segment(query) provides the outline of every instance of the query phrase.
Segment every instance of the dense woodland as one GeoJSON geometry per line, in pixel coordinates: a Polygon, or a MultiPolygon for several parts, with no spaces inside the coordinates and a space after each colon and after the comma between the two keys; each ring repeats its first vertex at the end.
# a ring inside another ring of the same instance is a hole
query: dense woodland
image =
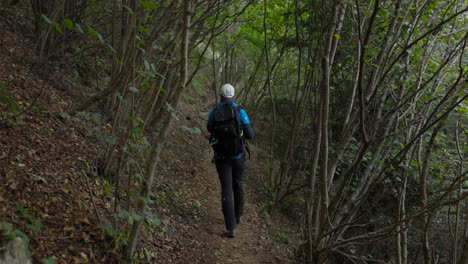
{"type": "MultiPolygon", "coordinates": [[[[143,1],[139,0],[27,0],[2,1],[1,14],[8,15],[10,24],[34,42],[33,62],[41,71],[56,67],[64,69],[89,88],[74,98],[74,106],[57,114],[62,120],[71,120],[77,116],[86,120],[103,119],[108,123],[94,132],[104,146],[96,172],[115,179],[110,191],[116,197],[113,214],[118,220],[123,215],[132,221],[108,220],[107,229],[120,230],[125,240],[118,243],[120,258],[127,263],[134,262],[138,241],[152,217],[148,210],[158,173],[160,158],[183,97],[195,88],[209,93],[209,102],[186,96],[185,103],[212,105],[219,97],[219,86],[231,82],[238,90],[236,100],[248,110],[257,134],[251,145],[263,166],[266,177],[262,190],[266,210],[287,215],[301,231],[295,257],[302,263],[468,263],[468,8],[465,0],[344,0],[322,1],[274,0],[252,1],[224,0],[143,1]]],[[[8,126],[24,111],[8,94],[8,87],[0,86],[1,125],[8,126]]],[[[186,127],[190,135],[206,134],[204,127],[186,127]]]]}

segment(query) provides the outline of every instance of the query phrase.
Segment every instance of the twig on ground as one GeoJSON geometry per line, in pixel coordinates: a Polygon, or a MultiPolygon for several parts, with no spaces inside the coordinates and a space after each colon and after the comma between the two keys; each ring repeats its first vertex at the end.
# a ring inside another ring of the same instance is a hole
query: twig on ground
{"type": "Polygon", "coordinates": [[[99,210],[95,202],[94,196],[90,186],[88,177],[85,171],[82,171],[83,173],[88,191],[91,197],[91,201],[97,217],[100,223],[102,220],[102,218],[99,210]]]}

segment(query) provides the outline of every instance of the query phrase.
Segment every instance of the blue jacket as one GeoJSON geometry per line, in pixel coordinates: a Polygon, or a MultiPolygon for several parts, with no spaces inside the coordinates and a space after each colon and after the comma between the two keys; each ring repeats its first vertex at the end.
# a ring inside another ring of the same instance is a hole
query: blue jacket
{"type": "MultiPolygon", "coordinates": [[[[241,108],[239,112],[241,125],[241,128],[243,132],[244,138],[248,139],[252,139],[254,136],[254,131],[252,127],[251,123],[246,111],[242,108],[241,108]]],[[[210,112],[207,125],[207,130],[212,134],[213,134],[213,130],[214,109],[210,112]]],[[[224,105],[225,104],[230,102],[220,102],[216,107],[217,109],[221,109],[224,105]]],[[[210,138],[210,143],[216,142],[216,138],[212,135],[210,138]]],[[[232,159],[237,159],[241,158],[243,154],[239,154],[239,155],[232,157],[232,159]]],[[[234,107],[238,107],[238,103],[232,102],[232,106],[234,107]]],[[[218,156],[217,152],[215,153],[215,160],[218,156]]]]}

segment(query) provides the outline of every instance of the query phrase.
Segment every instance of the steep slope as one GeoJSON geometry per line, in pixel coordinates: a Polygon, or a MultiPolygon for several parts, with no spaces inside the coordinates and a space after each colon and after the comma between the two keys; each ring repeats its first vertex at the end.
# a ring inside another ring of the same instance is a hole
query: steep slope
{"type": "MultiPolygon", "coordinates": [[[[0,222],[11,223],[15,229],[21,230],[28,237],[34,263],[41,263],[48,257],[53,257],[57,263],[74,263],[115,261],[116,254],[112,253],[111,243],[105,240],[102,232],[97,226],[99,221],[91,206],[93,198],[98,207],[105,212],[108,201],[101,198],[103,193],[103,180],[89,178],[83,174],[85,162],[92,164],[97,156],[99,145],[76,123],[71,123],[57,117],[57,114],[69,108],[72,102],[68,88],[56,84],[69,85],[59,81],[66,75],[54,67],[48,70],[49,75],[38,74],[38,69],[48,66],[35,64],[33,57],[33,43],[9,31],[9,26],[2,19],[0,29],[0,81],[7,91],[9,97],[18,103],[22,110],[15,114],[4,114],[0,127],[0,222]]],[[[4,113],[8,112],[4,104],[0,110],[4,113]]]]}

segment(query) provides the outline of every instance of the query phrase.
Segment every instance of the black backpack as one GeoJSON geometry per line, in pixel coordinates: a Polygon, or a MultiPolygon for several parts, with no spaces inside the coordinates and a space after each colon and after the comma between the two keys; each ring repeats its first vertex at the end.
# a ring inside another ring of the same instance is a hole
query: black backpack
{"type": "Polygon", "coordinates": [[[214,151],[219,155],[224,158],[232,157],[240,154],[244,152],[244,144],[242,135],[241,131],[240,112],[240,107],[235,107],[231,104],[224,104],[222,108],[217,108],[214,110],[213,129],[213,135],[216,139],[216,141],[212,143],[214,151]]]}

